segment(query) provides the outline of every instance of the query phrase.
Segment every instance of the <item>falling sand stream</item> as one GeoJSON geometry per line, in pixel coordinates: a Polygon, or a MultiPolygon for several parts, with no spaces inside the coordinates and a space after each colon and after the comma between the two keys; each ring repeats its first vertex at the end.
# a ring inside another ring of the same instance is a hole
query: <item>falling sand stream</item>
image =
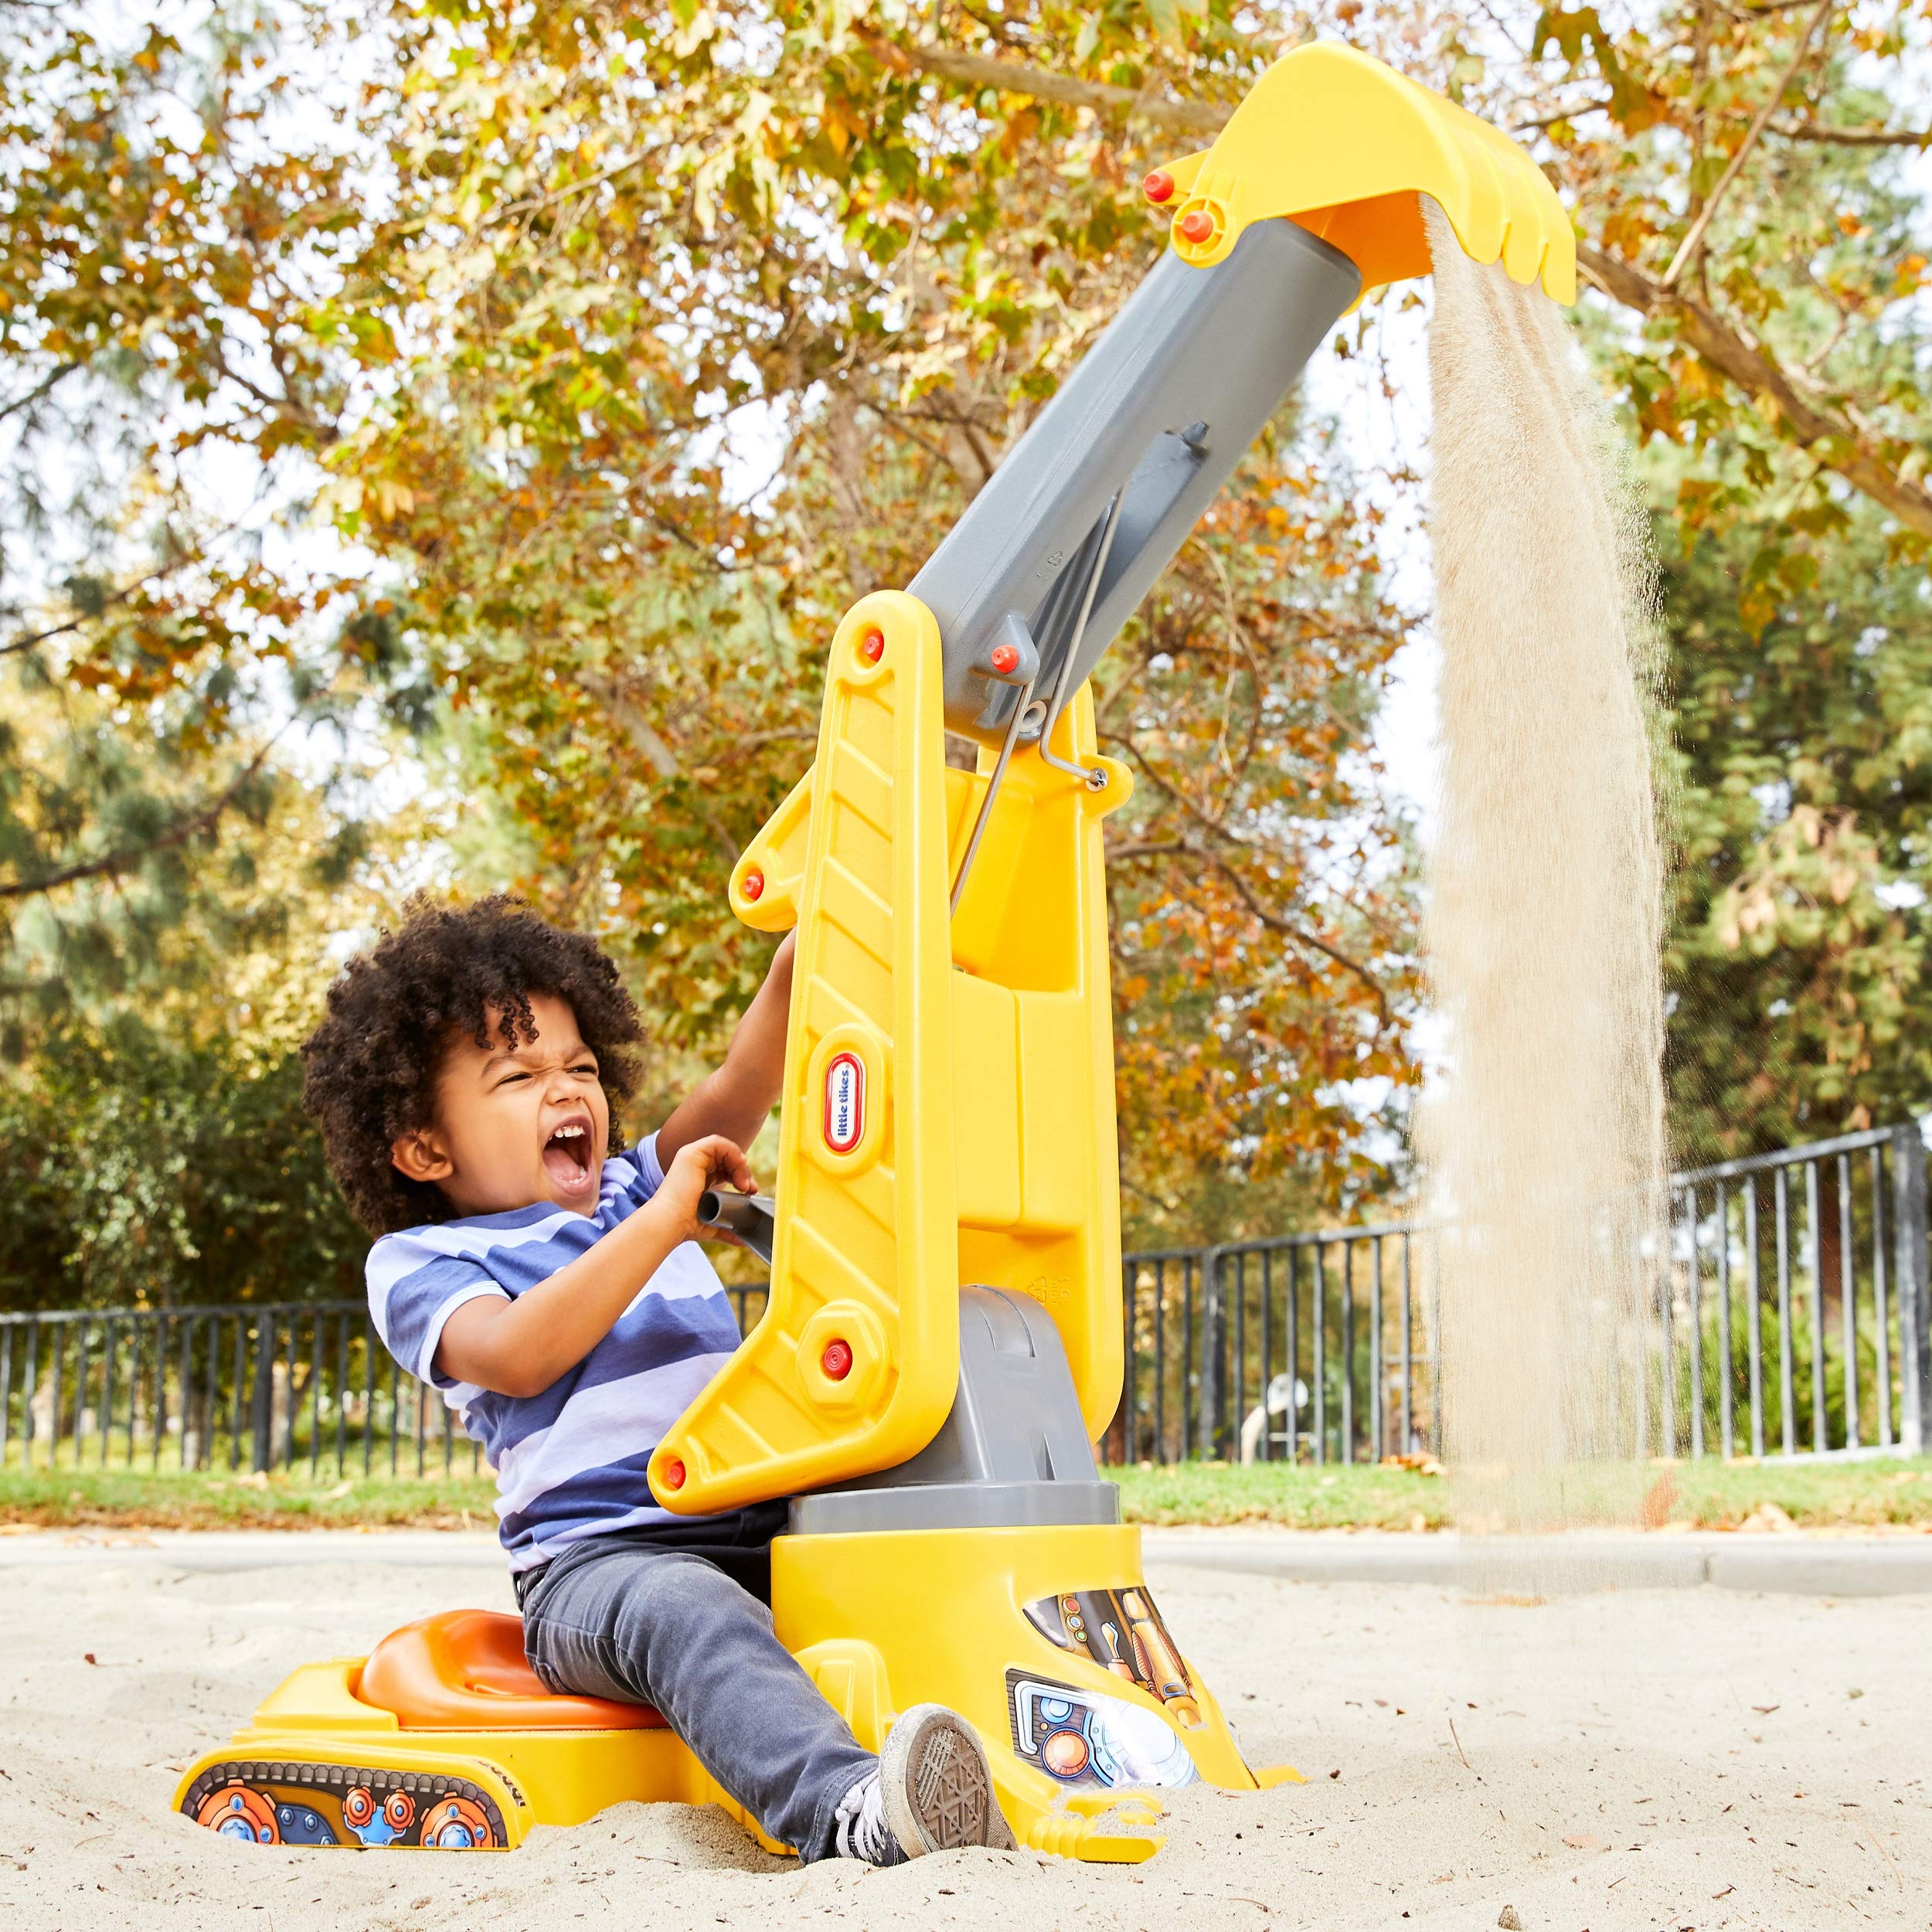
{"type": "Polygon", "coordinates": [[[1634,1506],[1645,1257],[1657,1255],[1665,1169],[1659,957],[1662,869],[1648,695],[1658,670],[1653,569],[1638,500],[1560,310],[1539,291],[1468,260],[1436,205],[1424,202],[1434,258],[1432,505],[1444,758],[1440,824],[1423,940],[1446,1030],[1446,1076],[1423,1109],[1417,1136],[1440,1243],[1444,1437],[1464,1529],[1532,1532],[1623,1513],[1634,1506]]]}

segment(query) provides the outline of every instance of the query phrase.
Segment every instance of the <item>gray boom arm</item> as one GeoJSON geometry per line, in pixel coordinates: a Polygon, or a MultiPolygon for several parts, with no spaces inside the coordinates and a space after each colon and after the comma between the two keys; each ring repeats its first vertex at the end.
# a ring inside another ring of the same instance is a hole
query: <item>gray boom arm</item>
{"type": "MultiPolygon", "coordinates": [[[[1359,294],[1360,273],[1346,257],[1290,222],[1277,219],[1251,227],[1222,264],[1201,270],[1165,253],[1004,461],[908,587],[934,612],[943,640],[947,728],[994,747],[1003,740],[1024,687],[1054,690],[1070,643],[1079,639],[1065,693],[1077,690],[1281,402],[1328,328],[1359,294]],[[1016,645],[1017,665],[1004,677],[994,672],[992,651],[1002,641],[1016,645]],[[1083,629],[1079,621],[1096,560],[1105,562],[1083,629]],[[1121,500],[1110,543],[1106,526],[1116,495],[1121,500]]],[[[1046,708],[1036,705],[1017,733],[1022,743],[1036,737],[1046,708]]]]}

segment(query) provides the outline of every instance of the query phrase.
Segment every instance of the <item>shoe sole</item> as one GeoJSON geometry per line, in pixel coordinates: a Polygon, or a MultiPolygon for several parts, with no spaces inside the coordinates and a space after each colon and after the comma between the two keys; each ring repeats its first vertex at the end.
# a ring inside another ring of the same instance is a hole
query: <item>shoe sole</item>
{"type": "Polygon", "coordinates": [[[927,1703],[904,1713],[892,1726],[882,1756],[881,1780],[887,1822],[909,1856],[967,1846],[1014,1849],[1015,1842],[995,1798],[989,1767],[976,1733],[964,1720],[944,1706],[927,1703]]]}

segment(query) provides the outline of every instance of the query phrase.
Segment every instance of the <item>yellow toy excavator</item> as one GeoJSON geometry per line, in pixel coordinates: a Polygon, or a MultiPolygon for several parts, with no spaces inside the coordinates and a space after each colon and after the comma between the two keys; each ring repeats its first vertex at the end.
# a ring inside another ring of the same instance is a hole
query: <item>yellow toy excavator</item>
{"type": "MultiPolygon", "coordinates": [[[[1575,294],[1572,233],[1544,176],[1509,139],[1362,54],[1320,43],[1290,53],[1262,77],[1211,148],[1148,175],[1147,198],[1172,214],[1171,247],[912,583],[853,606],[832,638],[817,760],[733,869],[732,906],[760,930],[798,930],[775,1202],[713,1198],[708,1206],[771,1264],[764,1315],[655,1451],[651,1487],[671,1510],[696,1514],[790,1497],[789,1531],[771,1549],[776,1631],[869,1748],[901,1709],[930,1699],[956,1709],[979,1730],[1015,1841],[1087,1859],[1138,1861],[1154,1852],[1152,1791],[1199,1780],[1238,1791],[1295,1776],[1247,1766],[1216,1702],[1168,1631],[1143,1580],[1139,1543],[1093,1457],[1121,1396],[1123,1331],[1101,820],[1129,796],[1129,772],[1097,750],[1088,675],[1335,323],[1370,287],[1429,270],[1419,196],[1442,205],[1465,252],[1566,304],[1575,294]],[[947,767],[947,732],[980,747],[973,773],[947,767]]],[[[545,1692],[525,1663],[518,1621],[471,1610],[430,1618],[386,1637],[369,1656],[298,1668],[230,1743],[189,1767],[176,1805],[213,1829],[256,1842],[512,1848],[533,1824],[573,1825],[624,1799],[716,1802],[745,1817],[651,1710],[545,1692]]]]}

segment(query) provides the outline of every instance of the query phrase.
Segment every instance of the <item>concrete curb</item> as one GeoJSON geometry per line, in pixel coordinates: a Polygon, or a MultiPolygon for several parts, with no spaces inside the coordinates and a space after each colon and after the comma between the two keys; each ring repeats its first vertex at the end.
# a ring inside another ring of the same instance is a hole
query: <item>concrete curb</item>
{"type": "Polygon", "coordinates": [[[1612,1588],[1652,1590],[1705,1587],[1757,1593],[1844,1597],[1932,1594],[1932,1537],[1835,1536],[1576,1533],[1518,1543],[1481,1542],[1465,1545],[1454,1532],[1334,1534],[1277,1530],[1243,1533],[1149,1529],[1145,1543],[1148,1563],[1263,1575],[1294,1582],[1409,1583],[1525,1594],[1612,1588]]]}
{"type": "MultiPolygon", "coordinates": [[[[1454,1533],[1300,1532],[1260,1527],[1248,1529],[1147,1529],[1143,1534],[1150,1567],[1185,1566],[1306,1583],[1406,1584],[1525,1596],[1614,1588],[1652,1590],[1709,1587],[1747,1592],[1832,1597],[1932,1594],[1932,1536],[1906,1537],[1576,1533],[1519,1544],[1464,1543],[1454,1533]]],[[[0,1572],[92,1566],[106,1560],[159,1560],[188,1573],[229,1573],[342,1563],[503,1574],[504,1557],[495,1537],[485,1532],[224,1531],[141,1532],[51,1529],[0,1538],[0,1572]]]]}

